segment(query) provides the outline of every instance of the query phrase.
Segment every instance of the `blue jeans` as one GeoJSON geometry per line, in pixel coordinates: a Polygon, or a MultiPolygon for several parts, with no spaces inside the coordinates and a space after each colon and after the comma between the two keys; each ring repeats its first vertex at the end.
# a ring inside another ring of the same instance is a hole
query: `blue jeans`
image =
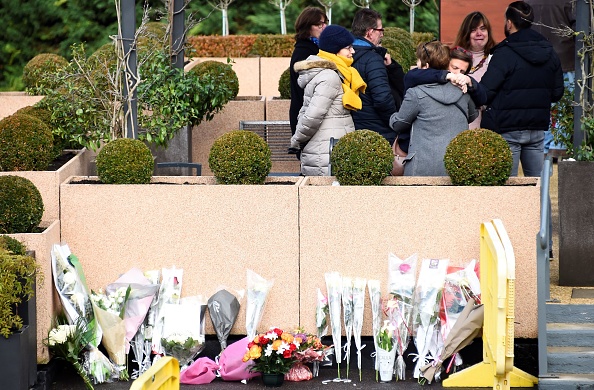
{"type": "Polygon", "coordinates": [[[543,154],[544,130],[520,130],[518,131],[512,131],[501,134],[508,144],[512,153],[513,163],[511,176],[517,176],[519,164],[521,160],[524,176],[530,177],[539,177],[543,166],[543,154]]]}
{"type": "MultiPolygon", "coordinates": [[[[555,142],[554,139],[553,133],[550,129],[545,131],[544,146],[544,154],[548,153],[549,149],[554,149],[558,150],[560,149],[565,150],[567,146],[562,143],[555,142]]],[[[575,82],[575,71],[569,72],[563,72],[564,82],[564,88],[571,88],[572,92],[574,90],[575,82]]],[[[560,131],[565,132],[565,129],[560,129],[560,131]]],[[[557,130],[559,130],[558,124],[556,124],[557,130]]]]}
{"type": "MultiPolygon", "coordinates": [[[[523,130],[519,131],[514,131],[502,134],[502,136],[508,143],[512,152],[513,164],[511,176],[517,176],[519,163],[521,160],[524,176],[529,177],[537,177],[541,175],[543,164],[543,148],[545,132],[541,130],[523,130]]],[[[552,217],[549,220],[549,249],[552,249],[553,244],[552,237],[552,217]]],[[[548,202],[549,215],[551,215],[551,202],[549,195],[548,202]]]]}

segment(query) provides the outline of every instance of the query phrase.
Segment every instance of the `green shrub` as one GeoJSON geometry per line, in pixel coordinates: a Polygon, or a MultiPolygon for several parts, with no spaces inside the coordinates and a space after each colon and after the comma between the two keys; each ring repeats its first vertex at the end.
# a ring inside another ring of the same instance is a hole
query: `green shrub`
{"type": "Polygon", "coordinates": [[[513,162],[511,151],[507,142],[498,134],[488,129],[473,129],[461,132],[447,146],[444,158],[445,167],[454,185],[475,186],[504,185],[511,173],[513,162]]]}
{"type": "Polygon", "coordinates": [[[53,77],[46,77],[56,73],[60,69],[68,65],[68,61],[63,57],[59,55],[50,53],[43,53],[34,57],[27,63],[23,69],[23,74],[22,79],[28,91],[34,94],[44,94],[47,89],[53,89],[60,85],[54,81],[53,77]]]}
{"type": "Polygon", "coordinates": [[[200,62],[192,68],[189,72],[201,76],[207,74],[214,78],[219,82],[227,86],[231,93],[227,100],[228,101],[234,99],[237,95],[239,91],[239,81],[237,75],[230,64],[227,64],[212,60],[209,60],[200,62]]]}
{"type": "Polygon", "coordinates": [[[214,142],[209,155],[209,165],[219,183],[224,184],[264,184],[265,179],[272,167],[271,158],[271,152],[266,142],[261,137],[254,133],[249,131],[238,130],[225,133],[214,142]]]}
{"type": "Polygon", "coordinates": [[[431,32],[413,32],[411,35],[413,42],[413,47],[416,49],[420,43],[424,43],[432,41],[435,37],[433,33],[431,32]]]}
{"type": "Polygon", "coordinates": [[[293,37],[289,35],[258,35],[252,47],[250,54],[255,56],[268,57],[291,57],[294,47],[295,42],[293,37]]]}
{"type": "Polygon", "coordinates": [[[290,68],[287,68],[281,75],[279,81],[278,91],[279,91],[281,99],[291,99],[290,73],[290,68]]]}
{"type": "Polygon", "coordinates": [[[358,130],[344,135],[333,148],[331,156],[331,162],[334,174],[341,185],[380,185],[383,179],[390,175],[394,159],[392,149],[387,140],[378,133],[370,130],[358,130]]]}
{"type": "Polygon", "coordinates": [[[150,150],[142,141],[134,139],[119,138],[106,144],[99,152],[96,159],[97,171],[100,181],[107,184],[149,184],[154,170],[154,161],[150,150]]]}
{"type": "Polygon", "coordinates": [[[392,59],[396,60],[402,67],[405,73],[409,70],[411,66],[416,64],[416,57],[415,50],[416,48],[409,32],[401,28],[395,27],[386,27],[382,41],[382,46],[388,49],[388,53],[390,54],[392,59]]]}
{"type": "Polygon", "coordinates": [[[73,146],[65,140],[63,140],[58,134],[54,134],[51,115],[50,111],[46,109],[34,106],[27,106],[16,111],[15,114],[23,114],[32,116],[40,119],[43,123],[47,125],[52,133],[53,137],[52,160],[57,158],[61,155],[63,150],[68,148],[73,149],[77,149],[81,147],[79,145],[73,146]]]}
{"type": "Polygon", "coordinates": [[[4,249],[14,255],[26,255],[27,249],[25,245],[19,241],[9,236],[5,235],[0,235],[0,250],[4,249]]]}
{"type": "Polygon", "coordinates": [[[35,293],[34,289],[36,280],[37,279],[41,285],[43,278],[40,267],[33,257],[13,254],[4,249],[0,248],[0,335],[8,338],[11,334],[19,329],[23,327],[23,320],[18,314],[15,308],[24,301],[28,301],[35,293]]]}
{"type": "Polygon", "coordinates": [[[44,210],[43,200],[39,191],[31,181],[23,177],[10,175],[0,176],[0,234],[29,233],[34,231],[38,226],[41,221],[44,210]]]}
{"type": "Polygon", "coordinates": [[[53,136],[49,127],[39,119],[30,115],[20,114],[14,114],[5,118],[0,121],[0,171],[15,171],[46,170],[53,159],[53,136]]]}

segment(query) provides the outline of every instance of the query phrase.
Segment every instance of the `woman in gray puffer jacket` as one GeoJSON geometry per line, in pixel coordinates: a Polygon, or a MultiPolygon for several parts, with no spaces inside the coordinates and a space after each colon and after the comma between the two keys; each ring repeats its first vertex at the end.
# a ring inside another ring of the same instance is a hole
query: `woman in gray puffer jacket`
{"type": "Polygon", "coordinates": [[[319,43],[320,51],[317,56],[310,56],[307,60],[296,63],[294,67],[295,71],[299,73],[298,82],[299,86],[304,88],[304,103],[299,113],[296,131],[291,139],[290,152],[294,152],[301,149],[301,174],[308,176],[319,176],[328,175],[329,156],[329,146],[330,138],[338,139],[355,129],[350,110],[361,109],[361,100],[358,95],[360,91],[363,92],[366,86],[357,71],[351,67],[353,50],[352,45],[354,38],[347,30],[340,26],[332,25],[325,28],[320,36],[319,43]]]}

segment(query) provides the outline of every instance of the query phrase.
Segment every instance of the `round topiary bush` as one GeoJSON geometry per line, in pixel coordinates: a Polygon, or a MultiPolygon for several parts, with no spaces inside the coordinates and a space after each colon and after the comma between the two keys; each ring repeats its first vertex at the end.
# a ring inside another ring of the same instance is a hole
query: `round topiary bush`
{"type": "Polygon", "coordinates": [[[49,127],[39,119],[30,115],[22,114],[14,114],[5,118],[0,121],[0,171],[13,171],[46,170],[53,159],[53,136],[49,127]]]}
{"type": "Polygon", "coordinates": [[[241,130],[227,132],[217,139],[216,139],[211,148],[208,160],[210,168],[220,184],[263,184],[272,167],[271,156],[271,152],[266,142],[259,136],[253,132],[241,130]]]}
{"type": "Polygon", "coordinates": [[[154,161],[150,150],[141,140],[121,138],[107,143],[99,152],[96,159],[97,171],[99,179],[102,183],[111,184],[149,184],[154,170],[154,161]]]}
{"type": "Polygon", "coordinates": [[[47,109],[34,106],[27,106],[16,111],[15,114],[22,114],[29,115],[35,117],[39,119],[48,126],[53,135],[53,145],[52,160],[59,157],[64,149],[68,148],[69,144],[58,135],[53,133],[52,117],[52,113],[47,109]]]}
{"type": "Polygon", "coordinates": [[[0,234],[29,233],[34,231],[38,226],[41,221],[44,210],[43,200],[39,191],[31,181],[23,177],[10,175],[0,176],[0,234]]]}
{"type": "Polygon", "coordinates": [[[380,185],[382,181],[385,177],[389,176],[393,165],[394,157],[390,144],[379,133],[369,130],[358,130],[344,135],[333,148],[331,156],[331,162],[334,174],[341,185],[380,185]]]}
{"type": "Polygon", "coordinates": [[[447,147],[444,157],[445,168],[454,185],[475,186],[504,185],[511,173],[513,163],[512,154],[507,142],[498,134],[490,130],[484,129],[465,130],[456,136],[447,147]]]}
{"type": "Polygon", "coordinates": [[[279,81],[278,91],[279,91],[281,99],[291,99],[290,75],[290,68],[287,68],[281,75],[279,81]]]}
{"type": "Polygon", "coordinates": [[[239,91],[239,81],[237,75],[230,64],[227,64],[212,60],[209,60],[200,62],[193,67],[190,71],[199,75],[208,74],[228,87],[230,91],[230,95],[228,97],[228,101],[236,98],[239,91]]]}
{"type": "Polygon", "coordinates": [[[34,93],[43,93],[44,88],[54,89],[58,86],[56,78],[51,76],[57,73],[58,70],[68,65],[68,61],[63,57],[59,55],[50,53],[43,53],[34,57],[27,63],[23,69],[23,74],[22,79],[25,87],[34,93]]]}
{"type": "Polygon", "coordinates": [[[382,41],[382,46],[388,49],[388,51],[393,59],[401,65],[405,73],[409,70],[411,66],[416,64],[416,56],[415,51],[416,47],[409,32],[401,28],[395,27],[386,27],[382,41]]]}
{"type": "Polygon", "coordinates": [[[2,249],[7,250],[10,254],[23,256],[26,255],[27,249],[25,245],[19,241],[9,236],[5,235],[0,235],[0,250],[2,249]]]}

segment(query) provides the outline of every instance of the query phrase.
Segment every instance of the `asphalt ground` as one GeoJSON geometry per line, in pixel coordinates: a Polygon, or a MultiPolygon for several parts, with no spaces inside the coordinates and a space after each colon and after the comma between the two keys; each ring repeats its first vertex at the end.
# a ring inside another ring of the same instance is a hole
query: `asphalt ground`
{"type": "MultiPolygon", "coordinates": [[[[417,352],[412,344],[405,355],[407,366],[407,379],[403,381],[393,381],[385,383],[376,381],[376,375],[369,349],[362,354],[362,380],[359,382],[359,374],[357,366],[357,357],[353,346],[351,352],[351,363],[348,377],[351,382],[343,381],[347,378],[344,358],[341,364],[341,375],[342,381],[333,381],[337,376],[337,367],[334,358],[332,366],[321,367],[319,377],[303,382],[291,382],[285,381],[281,387],[291,389],[323,389],[327,390],[340,388],[345,389],[382,389],[395,388],[405,390],[427,388],[443,388],[441,383],[434,382],[429,385],[420,385],[417,380],[412,377],[412,370],[414,363],[411,356],[406,354],[417,352]]],[[[53,378],[50,385],[44,386],[48,390],[81,390],[85,389],[83,382],[70,366],[61,363],[51,362],[54,367],[53,378]]],[[[537,347],[536,340],[516,340],[514,365],[519,368],[533,375],[537,375],[537,347]]],[[[236,382],[226,382],[217,377],[212,383],[201,385],[181,385],[180,389],[184,390],[197,389],[212,389],[223,390],[265,388],[260,378],[254,378],[246,383],[236,382]]],[[[462,369],[482,361],[482,343],[480,338],[460,352],[464,362],[462,369]]],[[[132,382],[120,381],[95,385],[96,390],[119,390],[130,389],[132,382]]],[[[220,350],[216,338],[207,339],[206,348],[198,357],[207,356],[213,358],[220,350]]],[[[371,338],[363,338],[363,344],[373,345],[371,338]]],[[[472,387],[448,388],[453,390],[462,389],[471,390],[480,388],[472,387]]],[[[331,339],[324,339],[324,343],[331,343],[331,339]]],[[[234,341],[230,338],[230,342],[234,341]]]]}

